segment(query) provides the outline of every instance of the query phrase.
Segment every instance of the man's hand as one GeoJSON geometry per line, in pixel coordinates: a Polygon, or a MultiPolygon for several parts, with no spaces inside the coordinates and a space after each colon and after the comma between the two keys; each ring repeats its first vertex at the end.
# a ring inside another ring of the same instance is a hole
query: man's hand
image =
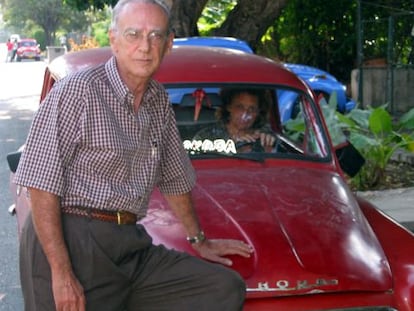
{"type": "MultiPolygon", "coordinates": [[[[228,239],[206,239],[204,241],[192,244],[194,249],[205,259],[213,262],[217,262],[229,266],[233,265],[230,259],[222,257],[229,255],[239,255],[248,259],[253,251],[251,246],[240,240],[228,239]]],[[[187,194],[175,195],[165,195],[165,197],[178,218],[180,219],[187,231],[188,236],[194,236],[201,232],[197,216],[193,207],[191,197],[191,193],[185,193],[187,194]]]]}
{"type": "Polygon", "coordinates": [[[77,279],[72,272],[62,273],[64,274],[59,273],[59,275],[52,274],[52,282],[54,299],[55,299],[56,310],[59,311],[63,310],[84,311],[86,303],[83,288],[77,279]]]}
{"type": "Polygon", "coordinates": [[[57,311],[84,311],[86,302],[83,292],[83,288],[75,276],[71,265],[70,258],[63,235],[61,218],[60,199],[56,195],[37,189],[29,188],[32,210],[33,223],[40,243],[46,256],[51,269],[53,294],[57,311]]]}
{"type": "Polygon", "coordinates": [[[199,253],[201,257],[208,260],[213,262],[217,262],[229,266],[233,265],[230,259],[222,257],[228,255],[239,255],[246,258],[250,257],[251,253],[253,253],[253,248],[249,245],[244,242],[239,240],[227,239],[206,239],[205,241],[198,243],[192,244],[193,248],[199,253]]]}

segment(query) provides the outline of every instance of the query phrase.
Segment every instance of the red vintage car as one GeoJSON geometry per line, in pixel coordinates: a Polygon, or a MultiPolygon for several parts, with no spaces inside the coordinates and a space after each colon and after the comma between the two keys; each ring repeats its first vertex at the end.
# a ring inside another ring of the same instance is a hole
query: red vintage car
{"type": "Polygon", "coordinates": [[[35,39],[21,39],[18,43],[18,48],[16,52],[16,59],[19,63],[22,59],[33,59],[37,61],[40,61],[41,57],[41,51],[39,45],[35,39]]]}
{"type": "MultiPolygon", "coordinates": [[[[233,268],[241,274],[247,285],[247,298],[244,310],[264,311],[271,310],[312,310],[405,311],[414,310],[414,236],[367,201],[356,196],[347,185],[344,171],[351,175],[357,172],[355,152],[350,145],[333,146],[317,100],[308,86],[292,73],[273,61],[259,56],[223,48],[193,47],[174,47],[155,76],[168,90],[184,145],[197,172],[198,182],[193,192],[195,205],[207,237],[233,238],[243,240],[255,247],[252,258],[233,257],[233,268]],[[267,127],[277,140],[270,150],[253,149],[256,142],[238,146],[236,141],[222,137],[198,137],[199,131],[217,123],[216,112],[222,103],[219,92],[226,88],[254,88],[265,94],[267,127]],[[289,120],[281,122],[278,102],[287,91],[300,107],[297,114],[289,120]]],[[[182,227],[158,191],[154,191],[147,216],[142,222],[153,237],[155,243],[162,243],[169,247],[193,253],[182,227]]],[[[73,72],[106,61],[111,55],[110,49],[103,48],[67,54],[56,59],[47,67],[41,98],[47,94],[54,82],[73,72]]],[[[26,189],[10,184],[14,195],[19,230],[30,208],[26,189]]],[[[13,173],[18,165],[19,152],[8,156],[10,167],[13,173]]]]}

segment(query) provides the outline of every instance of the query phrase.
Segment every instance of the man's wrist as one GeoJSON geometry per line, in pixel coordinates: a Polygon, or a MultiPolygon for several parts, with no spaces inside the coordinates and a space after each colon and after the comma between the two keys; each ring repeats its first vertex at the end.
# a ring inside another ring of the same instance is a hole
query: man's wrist
{"type": "Polygon", "coordinates": [[[201,229],[197,235],[193,236],[189,236],[186,238],[189,243],[192,244],[192,245],[201,243],[205,241],[206,239],[206,237],[203,231],[201,229]]]}

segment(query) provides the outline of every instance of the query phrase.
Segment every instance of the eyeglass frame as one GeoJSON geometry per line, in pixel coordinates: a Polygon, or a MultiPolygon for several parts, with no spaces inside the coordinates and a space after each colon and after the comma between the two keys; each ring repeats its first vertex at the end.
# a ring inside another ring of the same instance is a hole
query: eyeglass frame
{"type": "Polygon", "coordinates": [[[129,27],[122,31],[122,35],[125,40],[131,44],[135,44],[142,41],[144,39],[145,39],[152,45],[158,45],[164,43],[171,32],[169,31],[153,30],[149,32],[146,36],[143,34],[143,30],[138,29],[130,27],[129,27]]]}

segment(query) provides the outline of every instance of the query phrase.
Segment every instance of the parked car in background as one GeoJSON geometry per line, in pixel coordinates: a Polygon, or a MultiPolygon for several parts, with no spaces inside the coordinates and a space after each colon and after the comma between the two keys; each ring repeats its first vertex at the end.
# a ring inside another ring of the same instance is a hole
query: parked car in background
{"type": "MultiPolygon", "coordinates": [[[[317,96],[322,95],[328,100],[331,95],[335,93],[338,111],[342,113],[345,113],[350,111],[356,107],[356,102],[348,96],[346,86],[341,83],[332,75],[320,69],[305,65],[287,63],[283,63],[284,66],[296,74],[308,84],[317,96]]],[[[245,41],[229,37],[188,37],[184,38],[178,38],[174,39],[174,45],[194,45],[216,47],[222,47],[234,49],[248,53],[254,53],[250,46],[245,41]]],[[[294,99],[291,98],[291,94],[287,93],[286,95],[286,100],[280,102],[282,119],[290,119],[290,115],[297,113],[297,107],[295,104],[294,99]]]]}
{"type": "Polygon", "coordinates": [[[35,39],[21,39],[18,43],[18,48],[16,54],[16,59],[19,63],[22,59],[33,59],[37,61],[40,61],[41,57],[41,51],[39,45],[35,39]]]}
{"type": "MultiPolygon", "coordinates": [[[[239,272],[246,282],[247,298],[244,309],[258,311],[277,310],[292,311],[305,310],[414,311],[414,238],[412,234],[374,206],[351,191],[347,184],[342,170],[356,163],[345,151],[340,158],[336,156],[339,149],[333,148],[317,98],[309,86],[282,65],[256,55],[223,48],[175,46],[165,58],[154,78],[161,82],[171,95],[171,103],[182,139],[197,174],[197,184],[193,191],[194,204],[207,237],[234,238],[244,240],[255,248],[251,258],[232,256],[233,264],[231,268],[239,272]],[[266,100],[266,120],[269,130],[276,140],[271,150],[253,150],[254,143],[246,143],[242,152],[236,141],[223,137],[193,138],[200,130],[217,124],[216,111],[222,104],[218,91],[224,88],[253,88],[264,93],[266,100]],[[300,112],[292,119],[282,122],[279,109],[278,94],[284,91],[295,92],[300,112]]],[[[142,221],[155,243],[196,255],[186,239],[185,231],[159,192],[153,191],[147,217],[142,221]]],[[[46,70],[41,98],[45,97],[55,82],[76,71],[102,63],[112,56],[109,47],[64,54],[49,64],[46,70]]],[[[11,183],[19,233],[30,208],[26,189],[11,183]]],[[[7,156],[12,180],[20,155],[18,151],[7,156]]],[[[99,175],[92,162],[85,169],[93,169],[99,175]]]]}

